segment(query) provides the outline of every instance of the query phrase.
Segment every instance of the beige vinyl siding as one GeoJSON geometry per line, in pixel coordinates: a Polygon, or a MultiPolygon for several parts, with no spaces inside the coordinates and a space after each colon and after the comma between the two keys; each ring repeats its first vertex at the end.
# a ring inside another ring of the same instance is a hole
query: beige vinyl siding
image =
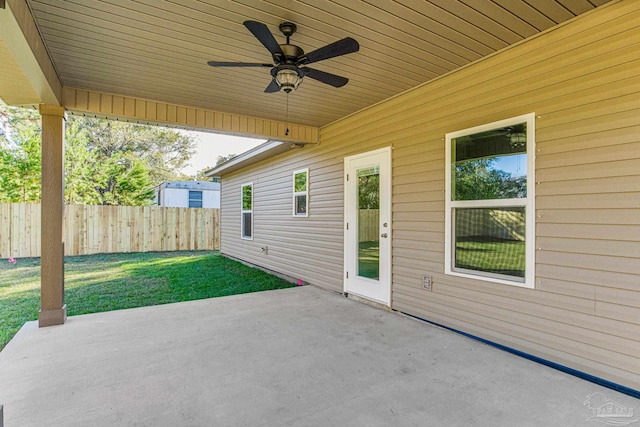
{"type": "Polygon", "coordinates": [[[221,250],[225,255],[236,257],[260,266],[334,290],[342,290],[342,160],[337,157],[326,159],[326,150],[306,147],[283,155],[260,164],[249,173],[237,173],[224,178],[222,183],[221,250]],[[238,237],[240,232],[239,211],[240,198],[236,191],[244,180],[252,180],[254,184],[254,232],[253,241],[239,241],[238,237]],[[309,167],[309,217],[292,217],[292,172],[302,167],[309,167]],[[312,264],[302,254],[306,254],[315,260],[312,264]],[[261,250],[265,245],[269,247],[266,254],[261,250]],[[300,154],[304,160],[295,156],[300,154]]]}
{"type": "MultiPolygon", "coordinates": [[[[246,261],[328,289],[343,292],[343,177],[344,157],[367,150],[368,146],[359,147],[346,144],[321,144],[296,149],[232,174],[223,176],[221,191],[221,253],[246,261]],[[239,190],[241,182],[254,181],[254,241],[240,241],[239,202],[239,190]],[[292,201],[291,173],[302,168],[309,168],[309,217],[291,217],[292,201]],[[261,248],[268,245],[268,254],[264,254],[261,248]]],[[[372,149],[384,147],[382,143],[372,149]]]]}
{"type": "MultiPolygon", "coordinates": [[[[528,291],[449,277],[441,274],[444,255],[437,239],[444,237],[436,233],[412,236],[409,245],[398,234],[394,234],[394,308],[447,324],[637,388],[640,383],[639,336],[640,259],[638,255],[640,191],[640,145],[638,139],[640,88],[636,82],[640,68],[637,53],[639,19],[637,7],[627,2],[597,13],[508,51],[503,59],[497,56],[456,74],[490,74],[511,55],[521,59],[518,75],[503,75],[478,87],[471,78],[466,82],[458,80],[458,94],[468,92],[471,100],[457,107],[438,103],[422,107],[419,113],[447,131],[532,111],[536,112],[537,159],[536,164],[537,251],[536,290],[528,291]],[[532,60],[554,40],[561,40],[573,50],[548,58],[541,56],[542,68],[532,60]],[[428,295],[420,290],[420,277],[429,271],[420,271],[420,261],[425,269],[434,266],[434,291],[428,295]],[[599,38],[581,46],[577,41],[585,39],[585,32],[596,32],[599,38]],[[425,239],[433,245],[422,253],[413,241],[425,239]],[[446,124],[447,117],[440,118],[441,111],[460,119],[461,124],[446,124]],[[620,11],[623,33],[610,21],[620,11]],[[601,296],[623,292],[624,297],[611,302],[601,296]],[[590,31],[583,23],[604,20],[590,31]],[[584,32],[570,36],[577,27],[584,32]]],[[[414,201],[435,204],[439,199],[428,195],[443,189],[442,181],[432,181],[414,201]]],[[[405,191],[398,188],[413,185],[407,176],[401,183],[394,181],[395,194],[405,191]]],[[[424,144],[440,146],[429,130],[425,129],[424,144]]],[[[405,148],[398,146],[393,160],[400,157],[405,148]]],[[[399,215],[403,208],[394,203],[394,214],[399,215]]],[[[436,166],[444,175],[443,164],[439,158],[436,166]]],[[[425,206],[423,213],[432,215],[431,206],[425,206]]],[[[417,160],[429,172],[428,162],[417,160]]],[[[395,230],[404,225],[395,220],[395,230]]],[[[412,220],[421,221],[417,214],[412,220]]]]}
{"type": "Polygon", "coordinates": [[[621,1],[604,7],[476,63],[320,129],[320,145],[289,153],[223,178],[222,252],[289,274],[300,271],[304,280],[337,290],[342,290],[343,240],[343,214],[342,169],[344,156],[388,146],[393,146],[393,268],[392,307],[636,389],[640,389],[640,49],[640,1],[621,1]],[[536,241],[535,290],[444,275],[445,157],[445,133],[533,112],[536,116],[536,184],[536,241]],[[239,184],[247,179],[256,182],[255,241],[250,245],[239,240],[239,200],[233,200],[239,184]],[[290,219],[291,200],[290,179],[292,170],[309,167],[310,199],[308,220],[290,219]],[[433,276],[433,291],[422,288],[422,275],[433,276]],[[260,241],[269,245],[269,256],[260,254],[260,241]]]}

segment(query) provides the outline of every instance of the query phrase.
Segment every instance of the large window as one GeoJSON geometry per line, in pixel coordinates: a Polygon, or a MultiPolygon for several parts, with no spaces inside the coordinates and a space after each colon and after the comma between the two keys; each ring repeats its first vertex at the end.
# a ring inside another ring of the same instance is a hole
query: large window
{"type": "Polygon", "coordinates": [[[446,236],[445,273],[450,274],[533,288],[534,272],[534,133],[535,128],[534,113],[452,133],[446,135],[446,236]]]}
{"type": "Polygon", "coordinates": [[[242,184],[241,191],[241,238],[251,240],[253,239],[252,231],[253,227],[253,183],[242,184]]]}
{"type": "Polygon", "coordinates": [[[309,169],[301,169],[293,172],[293,216],[308,217],[308,179],[309,169]]]}
{"type": "Polygon", "coordinates": [[[203,192],[201,191],[189,191],[188,194],[188,207],[191,208],[202,208],[203,206],[203,192]]]}

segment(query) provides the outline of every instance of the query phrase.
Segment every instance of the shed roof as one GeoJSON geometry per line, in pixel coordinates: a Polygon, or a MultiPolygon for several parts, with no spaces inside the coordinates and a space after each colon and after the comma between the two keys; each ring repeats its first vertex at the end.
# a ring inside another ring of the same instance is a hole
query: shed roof
{"type": "Polygon", "coordinates": [[[159,189],[163,189],[167,188],[174,189],[201,190],[207,190],[209,191],[220,190],[220,183],[207,181],[165,181],[158,186],[159,189]]]}

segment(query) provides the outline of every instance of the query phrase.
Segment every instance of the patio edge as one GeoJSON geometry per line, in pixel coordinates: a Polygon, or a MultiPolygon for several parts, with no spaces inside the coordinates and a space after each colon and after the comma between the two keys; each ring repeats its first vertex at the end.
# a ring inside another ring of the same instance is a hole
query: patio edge
{"type": "Polygon", "coordinates": [[[636,390],[631,388],[566,366],[501,344],[477,336],[454,328],[449,327],[427,319],[397,310],[397,312],[409,317],[447,330],[467,337],[507,352],[524,358],[560,371],[579,378],[619,392],[635,398],[640,399],[640,390],[636,390]]]}

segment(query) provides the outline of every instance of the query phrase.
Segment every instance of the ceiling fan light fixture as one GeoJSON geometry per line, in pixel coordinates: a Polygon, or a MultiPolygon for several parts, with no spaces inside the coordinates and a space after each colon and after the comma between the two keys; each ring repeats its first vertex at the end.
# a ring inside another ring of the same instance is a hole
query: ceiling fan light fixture
{"type": "Polygon", "coordinates": [[[302,81],[302,77],[295,68],[283,68],[278,70],[275,76],[275,80],[278,85],[283,92],[289,93],[297,89],[302,81]]]}
{"type": "Polygon", "coordinates": [[[510,145],[514,148],[522,148],[526,146],[527,139],[526,128],[521,125],[508,128],[507,137],[508,135],[510,145]]]}

